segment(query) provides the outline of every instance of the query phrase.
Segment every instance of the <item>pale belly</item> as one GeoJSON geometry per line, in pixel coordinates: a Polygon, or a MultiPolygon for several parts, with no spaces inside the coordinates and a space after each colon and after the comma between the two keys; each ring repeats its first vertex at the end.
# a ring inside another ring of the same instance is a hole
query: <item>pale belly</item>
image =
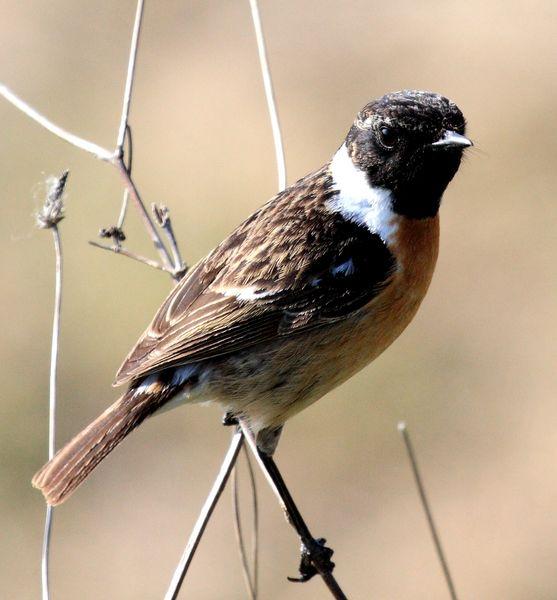
{"type": "Polygon", "coordinates": [[[380,355],[400,334],[411,320],[419,306],[422,297],[397,295],[394,288],[388,298],[383,298],[381,303],[372,304],[356,316],[348,320],[317,331],[311,331],[281,342],[252,349],[211,365],[211,374],[205,394],[222,404],[224,408],[240,415],[249,421],[254,431],[280,426],[291,417],[348,379],[380,355]]]}

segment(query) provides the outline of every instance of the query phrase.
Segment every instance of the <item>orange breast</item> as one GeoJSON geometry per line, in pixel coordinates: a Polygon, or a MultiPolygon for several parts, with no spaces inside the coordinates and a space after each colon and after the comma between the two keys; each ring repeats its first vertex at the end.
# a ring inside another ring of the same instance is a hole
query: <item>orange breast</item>
{"type": "Polygon", "coordinates": [[[331,358],[337,365],[338,380],[335,385],[344,381],[382,353],[405,329],[416,313],[426,293],[432,278],[438,254],[439,244],[439,221],[437,217],[418,220],[398,216],[398,229],[389,248],[397,256],[398,268],[389,284],[363,311],[361,317],[351,324],[340,325],[336,332],[337,343],[330,346],[331,358]]]}

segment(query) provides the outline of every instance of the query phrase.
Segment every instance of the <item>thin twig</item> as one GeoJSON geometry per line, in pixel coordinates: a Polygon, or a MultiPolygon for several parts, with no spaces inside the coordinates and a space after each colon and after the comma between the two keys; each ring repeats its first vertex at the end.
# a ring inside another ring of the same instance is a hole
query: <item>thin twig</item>
{"type": "Polygon", "coordinates": [[[51,122],[10,91],[6,86],[0,85],[0,94],[15,106],[48,130],[69,143],[77,147],[93,154],[98,158],[111,163],[118,169],[140,214],[146,229],[153,243],[158,251],[165,266],[171,273],[172,269],[172,262],[169,254],[144,205],[140,195],[122,157],[108,151],[92,143],[82,139],[64,130],[51,122]]]}
{"type": "Polygon", "coordinates": [[[159,227],[163,229],[168,240],[171,250],[173,259],[174,273],[180,276],[180,277],[187,272],[187,267],[183,261],[172,225],[172,221],[170,217],[170,212],[167,206],[163,205],[156,205],[154,202],[151,206],[152,211],[159,227]]]}
{"type": "Polygon", "coordinates": [[[257,567],[258,553],[258,511],[257,492],[255,482],[255,478],[248,451],[244,445],[244,453],[249,474],[252,493],[252,508],[253,512],[252,535],[252,556],[253,572],[250,572],[242,527],[239,503],[238,476],[238,469],[236,465],[233,472],[232,487],[232,500],[234,516],[235,531],[241,559],[242,567],[245,583],[251,599],[256,600],[258,592],[258,571],[257,567]]]}
{"type": "Polygon", "coordinates": [[[120,156],[123,152],[130,107],[131,102],[135,71],[135,67],[137,55],[143,12],[144,0],[138,0],[137,4],[129,56],[127,74],[123,100],[121,117],[116,147],[116,153],[120,156]]]}
{"type": "Polygon", "coordinates": [[[162,240],[160,235],[149,215],[142,200],[138,190],[124,162],[123,157],[116,157],[113,163],[117,168],[125,182],[130,194],[132,200],[136,206],[147,232],[160,256],[164,266],[169,272],[173,272],[172,260],[168,251],[162,240]]]}
{"type": "MultiPolygon", "coordinates": [[[[63,195],[68,175],[67,171],[58,178],[54,178],[47,182],[48,187],[45,202],[42,208],[36,215],[37,224],[40,228],[51,229],[53,236],[55,255],[55,290],[51,344],[51,352],[49,382],[49,421],[48,444],[48,457],[50,461],[53,457],[55,452],[57,371],[59,349],[60,323],[62,300],[62,282],[63,270],[61,241],[58,224],[64,217],[63,195]]],[[[47,505],[41,559],[41,574],[42,600],[50,600],[49,572],[50,544],[53,515],[53,507],[47,505]]]]}
{"type": "Polygon", "coordinates": [[[122,112],[117,144],[115,151],[111,152],[93,143],[78,137],[53,123],[12,92],[4,85],[0,85],[0,94],[16,107],[45,128],[74,146],[93,154],[98,158],[111,163],[117,168],[124,180],[131,197],[135,204],[146,229],[161,258],[163,265],[172,273],[172,261],[170,255],[163,242],[147,211],[123,157],[123,149],[131,99],[137,51],[143,7],[143,0],[138,0],[127,73],[122,112]]]}
{"type": "Polygon", "coordinates": [[[61,127],[55,124],[24,101],[12,92],[7,86],[0,84],[0,95],[25,114],[46,129],[58,137],[79,148],[94,155],[99,159],[108,162],[112,162],[114,154],[92,142],[79,137],[65,130],[61,127]]]}
{"type": "Polygon", "coordinates": [[[405,422],[398,422],[398,430],[402,437],[405,445],[420,498],[423,509],[425,513],[438,558],[442,568],[451,599],[457,600],[457,596],[456,591],[447,560],[444,553],[424,487],[419,471],[415,454],[407,427],[405,422]]]}
{"type": "Polygon", "coordinates": [[[259,509],[256,484],[255,475],[251,460],[248,451],[244,447],[250,482],[250,486],[252,493],[253,516],[252,529],[252,571],[253,585],[256,598],[258,594],[258,584],[259,580],[258,573],[258,561],[259,539],[259,509]]]}
{"type": "Polygon", "coordinates": [[[261,23],[257,0],[249,0],[254,28],[255,32],[262,75],[274,142],[278,177],[278,185],[279,191],[283,190],[286,186],[286,180],[287,182],[285,158],[279,118],[275,100],[271,76],[266,54],[265,41],[261,23]]]}
{"type": "Polygon", "coordinates": [[[174,573],[170,584],[164,598],[166,600],[175,600],[178,596],[183,581],[207,524],[225,486],[243,443],[243,437],[241,431],[236,431],[233,436],[231,443],[209,494],[198,517],[195,525],[191,533],[186,547],[179,563],[174,573]]]}
{"type": "Polygon", "coordinates": [[[104,245],[90,239],[89,244],[95,247],[112,252],[116,254],[124,256],[130,258],[148,266],[168,273],[173,274],[173,271],[167,269],[155,261],[146,257],[140,255],[132,252],[122,247],[112,246],[108,246],[104,245]]]}
{"type": "MultiPolygon", "coordinates": [[[[133,162],[133,139],[131,127],[127,123],[125,130],[125,140],[127,140],[127,169],[131,175],[133,162]]],[[[116,229],[123,234],[123,227],[127,212],[129,197],[129,191],[127,187],[123,194],[122,204],[116,226],[116,229]]],[[[121,245],[117,235],[114,240],[116,246],[121,245]]]]}

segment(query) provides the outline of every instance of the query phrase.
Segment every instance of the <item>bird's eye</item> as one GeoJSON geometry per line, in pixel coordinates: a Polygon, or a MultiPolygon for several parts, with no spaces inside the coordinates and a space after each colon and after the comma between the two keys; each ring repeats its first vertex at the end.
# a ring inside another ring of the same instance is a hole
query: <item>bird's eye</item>
{"type": "Polygon", "coordinates": [[[396,143],[397,139],[397,134],[393,128],[385,125],[382,125],[379,129],[378,133],[379,133],[378,137],[381,145],[385,148],[389,150],[393,148],[396,143]]]}

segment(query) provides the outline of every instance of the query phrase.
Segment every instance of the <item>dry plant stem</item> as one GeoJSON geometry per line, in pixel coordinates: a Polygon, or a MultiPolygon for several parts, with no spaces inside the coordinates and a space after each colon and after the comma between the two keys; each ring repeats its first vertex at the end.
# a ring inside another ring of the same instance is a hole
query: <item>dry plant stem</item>
{"type": "Polygon", "coordinates": [[[278,187],[279,191],[283,190],[286,186],[287,177],[286,172],[285,158],[279,118],[274,95],[273,86],[266,54],[265,43],[258,6],[257,0],[249,0],[256,39],[266,98],[273,136],[277,166],[278,180],[278,187]]]}
{"type": "Polygon", "coordinates": [[[143,0],[138,0],[131,45],[121,116],[116,148],[113,153],[89,141],[78,137],[53,123],[12,92],[5,85],[0,85],[0,94],[17,108],[52,133],[71,144],[94,155],[98,158],[114,165],[122,176],[148,233],[156,248],[159,253],[164,266],[170,271],[172,270],[172,260],[144,205],[130,173],[123,160],[123,150],[131,100],[140,29],[143,11],[143,0]]]}
{"type": "Polygon", "coordinates": [[[419,471],[415,454],[407,427],[404,422],[398,422],[398,430],[402,437],[405,445],[423,509],[425,513],[438,558],[442,568],[449,592],[451,600],[457,600],[456,590],[452,578],[447,560],[445,556],[425,491],[421,476],[419,471]]]}
{"type": "Polygon", "coordinates": [[[79,137],[63,129],[49,120],[16,95],[4,85],[0,85],[0,95],[25,114],[50,132],[74,146],[92,154],[101,160],[111,163],[115,154],[89,141],[79,137]]]}
{"type": "Polygon", "coordinates": [[[178,273],[184,270],[185,266],[183,261],[181,255],[174,232],[170,218],[167,218],[163,227],[168,239],[170,246],[172,254],[174,266],[174,270],[178,273]]]}
{"type": "MultiPolygon", "coordinates": [[[[127,162],[127,169],[131,174],[133,158],[133,138],[131,128],[128,123],[125,129],[125,139],[128,143],[127,162]]],[[[124,189],[122,204],[116,226],[118,230],[122,231],[127,212],[129,197],[129,193],[128,188],[124,189]]],[[[115,239],[116,245],[120,245],[119,241],[115,239]]]]}
{"type": "MultiPolygon", "coordinates": [[[[131,176],[131,164],[127,166],[124,160],[124,147],[126,134],[129,130],[128,121],[134,80],[135,70],[144,4],[143,0],[138,0],[137,4],[129,56],[125,87],[123,98],[122,109],[115,153],[112,161],[124,179],[129,194],[134,202],[146,229],[161,258],[164,268],[170,272],[178,270],[178,265],[173,265],[172,260],[157,230],[148,213],[131,176]]],[[[119,221],[119,227],[122,227],[125,212],[123,207],[119,221]]],[[[127,204],[126,196],[123,204],[127,204]]]]}
{"type": "Polygon", "coordinates": [[[250,572],[242,528],[239,504],[238,481],[238,470],[237,466],[234,467],[232,484],[232,501],[233,505],[235,530],[238,545],[240,552],[242,567],[245,583],[251,599],[256,600],[258,593],[258,512],[257,492],[254,473],[247,449],[244,444],[244,453],[250,479],[250,487],[252,491],[252,507],[253,511],[252,536],[252,557],[253,573],[250,572]]]}
{"type": "Polygon", "coordinates": [[[151,209],[157,224],[164,232],[169,242],[172,254],[174,269],[174,273],[177,279],[179,279],[187,272],[187,268],[182,259],[172,225],[169,209],[166,206],[153,203],[151,209]]]}
{"type": "MultiPolygon", "coordinates": [[[[55,296],[53,316],[49,386],[49,425],[48,456],[49,460],[53,458],[55,451],[56,400],[57,370],[59,347],[60,322],[62,295],[62,254],[60,234],[56,224],[51,227],[53,235],[55,254],[55,296]]],[[[49,560],[50,538],[52,526],[53,508],[47,505],[42,551],[41,567],[42,599],[49,600],[50,596],[49,577],[49,560]]]]}
{"type": "Polygon", "coordinates": [[[54,124],[14,94],[4,86],[0,84],[0,94],[20,110],[51,132],[73,145],[94,155],[98,158],[114,165],[119,171],[134,202],[149,235],[160,255],[164,265],[170,272],[172,269],[172,260],[144,205],[133,180],[124,162],[123,157],[102,148],[93,143],[73,135],[54,124]]]}
{"type": "Polygon", "coordinates": [[[175,571],[168,589],[164,598],[166,600],[175,600],[178,596],[183,581],[208,522],[224,488],[228,479],[243,443],[243,434],[238,430],[234,434],[229,448],[210,492],[205,502],[194,527],[191,533],[186,547],[179,563],[175,571]]]}
{"type": "Polygon", "coordinates": [[[144,4],[143,0],[138,0],[137,4],[129,56],[127,73],[121,117],[116,147],[119,155],[123,154],[123,148],[125,140],[133,87],[139,39],[143,13],[143,8],[144,4]]]}
{"type": "Polygon", "coordinates": [[[113,163],[120,173],[129,191],[132,200],[136,206],[147,232],[160,256],[164,267],[171,272],[174,270],[172,260],[168,251],[164,244],[160,235],[148,213],[130,173],[125,164],[123,157],[119,156],[114,159],[113,163]]]}
{"type": "Polygon", "coordinates": [[[282,506],[288,521],[296,531],[300,538],[303,546],[311,560],[312,564],[321,577],[334,598],[338,600],[346,600],[347,598],[332,573],[332,567],[330,563],[319,551],[319,544],[312,535],[293,499],[273,458],[260,452],[257,448],[254,438],[246,425],[242,422],[242,430],[252,453],[282,506]]]}
{"type": "Polygon", "coordinates": [[[136,254],[122,247],[106,246],[95,241],[89,241],[89,244],[95,247],[115,253],[137,261],[148,266],[164,272],[167,272],[173,275],[173,271],[167,269],[155,261],[146,257],[136,254]]]}

